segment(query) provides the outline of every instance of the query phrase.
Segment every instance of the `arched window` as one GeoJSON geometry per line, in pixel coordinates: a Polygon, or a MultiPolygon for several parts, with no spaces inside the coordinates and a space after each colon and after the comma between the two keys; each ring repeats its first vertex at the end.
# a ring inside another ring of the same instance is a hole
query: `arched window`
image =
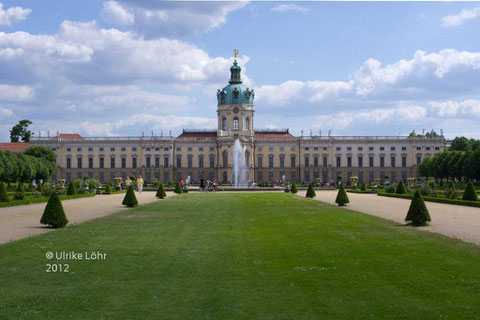
{"type": "Polygon", "coordinates": [[[239,122],[238,118],[234,118],[233,121],[233,130],[239,130],[239,122]]]}
{"type": "Polygon", "coordinates": [[[226,167],[224,168],[228,167],[228,153],[225,149],[222,154],[223,160],[223,167],[226,167]]]}
{"type": "Polygon", "coordinates": [[[250,130],[250,119],[247,117],[245,121],[245,128],[246,130],[250,130]]]}
{"type": "Polygon", "coordinates": [[[247,150],[245,153],[245,166],[248,167],[250,166],[250,152],[247,150]]]}
{"type": "Polygon", "coordinates": [[[222,119],[222,130],[227,130],[227,121],[225,117],[222,119]]]}
{"type": "Polygon", "coordinates": [[[223,182],[225,185],[228,181],[228,179],[227,172],[223,172],[223,182]]]}

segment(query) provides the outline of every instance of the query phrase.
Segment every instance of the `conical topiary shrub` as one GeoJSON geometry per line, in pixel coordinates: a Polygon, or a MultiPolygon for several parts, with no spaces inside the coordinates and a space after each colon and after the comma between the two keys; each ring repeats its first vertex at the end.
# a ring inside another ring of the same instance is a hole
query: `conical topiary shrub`
{"type": "Polygon", "coordinates": [[[1,183],[0,186],[0,202],[8,202],[10,201],[7,190],[5,183],[1,183]]]}
{"type": "Polygon", "coordinates": [[[341,184],[335,201],[339,206],[343,206],[348,203],[349,203],[349,199],[345,190],[342,185],[341,184]]]}
{"type": "Polygon", "coordinates": [[[405,219],[405,221],[409,222],[415,226],[422,226],[426,225],[428,221],[431,221],[429,213],[427,208],[424,202],[423,198],[418,190],[417,190],[414,195],[411,202],[409,210],[405,219]]]}
{"type": "Polygon", "coordinates": [[[112,192],[112,187],[111,182],[108,182],[105,190],[105,194],[111,194],[112,192]]]}
{"type": "Polygon", "coordinates": [[[158,188],[157,190],[156,197],[160,199],[162,199],[166,198],[166,193],[164,187],[162,183],[160,183],[158,188]]]}
{"type": "Polygon", "coordinates": [[[62,205],[57,193],[53,192],[50,196],[40,221],[41,224],[45,224],[50,226],[54,228],[62,228],[69,222],[66,216],[62,205]]]}
{"type": "Polygon", "coordinates": [[[183,192],[183,191],[181,187],[179,182],[176,182],[174,192],[178,194],[184,193],[183,192]]]}
{"type": "Polygon", "coordinates": [[[130,187],[128,187],[126,194],[123,200],[122,204],[128,207],[134,207],[138,206],[138,202],[135,195],[134,190],[131,185],[130,187]]]}
{"type": "Polygon", "coordinates": [[[24,200],[25,196],[25,193],[23,187],[23,183],[19,182],[15,193],[14,195],[14,199],[17,200],[24,200]]]}
{"type": "Polygon", "coordinates": [[[309,198],[314,198],[316,195],[314,188],[312,183],[310,183],[307,190],[306,197],[309,198]]]}
{"type": "Polygon", "coordinates": [[[407,190],[403,182],[404,181],[400,181],[397,185],[395,193],[398,194],[406,194],[407,192],[407,190]]]}
{"type": "Polygon", "coordinates": [[[452,191],[456,191],[455,183],[452,181],[451,180],[448,184],[448,189],[450,189],[452,191]]]}
{"type": "Polygon", "coordinates": [[[68,186],[66,194],[69,195],[75,195],[76,193],[76,189],[74,184],[72,183],[74,182],[70,182],[68,186]]]}
{"type": "Polygon", "coordinates": [[[361,191],[367,191],[367,188],[365,183],[362,183],[361,187],[361,191]]]}
{"type": "Polygon", "coordinates": [[[297,186],[295,182],[293,182],[291,188],[291,193],[295,193],[294,194],[298,192],[298,190],[297,186]]]}
{"type": "Polygon", "coordinates": [[[478,197],[474,186],[472,182],[470,181],[467,185],[467,186],[463,194],[463,195],[462,199],[468,201],[477,201],[478,199],[478,197]]]}

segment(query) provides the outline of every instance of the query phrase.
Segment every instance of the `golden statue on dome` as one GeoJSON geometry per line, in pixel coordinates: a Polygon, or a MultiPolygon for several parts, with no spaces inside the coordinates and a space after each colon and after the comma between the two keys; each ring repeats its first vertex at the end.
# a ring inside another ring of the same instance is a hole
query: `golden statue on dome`
{"type": "Polygon", "coordinates": [[[239,52],[237,49],[235,49],[233,50],[234,54],[234,59],[236,60],[238,56],[239,52]]]}

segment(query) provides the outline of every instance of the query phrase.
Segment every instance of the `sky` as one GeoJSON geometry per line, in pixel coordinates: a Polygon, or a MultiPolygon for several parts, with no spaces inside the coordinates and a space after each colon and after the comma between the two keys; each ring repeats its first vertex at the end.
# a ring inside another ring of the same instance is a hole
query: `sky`
{"type": "Polygon", "coordinates": [[[227,2],[120,0],[113,1],[87,0],[0,0],[0,141],[8,141],[10,128],[23,118],[33,120],[32,131],[37,135],[75,132],[87,136],[127,136],[179,134],[183,128],[216,128],[216,90],[227,85],[234,49],[240,50],[239,60],[245,85],[255,90],[255,128],[289,128],[293,134],[372,135],[406,135],[413,130],[419,133],[433,129],[449,138],[460,136],[480,138],[480,2],[227,2]]]}

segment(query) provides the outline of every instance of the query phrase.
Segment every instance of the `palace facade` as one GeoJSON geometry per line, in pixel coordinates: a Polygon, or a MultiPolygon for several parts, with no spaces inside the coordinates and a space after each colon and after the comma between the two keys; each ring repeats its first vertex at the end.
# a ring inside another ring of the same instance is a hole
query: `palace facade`
{"type": "Polygon", "coordinates": [[[402,136],[293,136],[288,129],[275,130],[254,129],[254,100],[255,92],[242,84],[241,69],[236,60],[230,70],[231,74],[229,84],[217,92],[217,110],[218,124],[217,129],[207,130],[184,130],[178,137],[168,136],[112,137],[83,137],[78,134],[59,134],[55,137],[31,138],[30,145],[43,145],[53,150],[57,156],[57,178],[66,178],[67,182],[77,178],[89,177],[99,179],[102,183],[113,181],[115,177],[122,177],[142,175],[148,184],[155,180],[165,182],[190,176],[194,182],[202,178],[227,183],[232,182],[232,153],[235,140],[239,140],[245,150],[245,164],[247,168],[247,180],[258,182],[272,182],[281,180],[284,175],[287,181],[303,182],[336,180],[340,174],[344,180],[357,176],[359,182],[372,182],[378,179],[383,180],[386,175],[394,182],[417,176],[417,168],[424,157],[433,155],[444,150],[445,141],[443,137],[402,136]]]}

